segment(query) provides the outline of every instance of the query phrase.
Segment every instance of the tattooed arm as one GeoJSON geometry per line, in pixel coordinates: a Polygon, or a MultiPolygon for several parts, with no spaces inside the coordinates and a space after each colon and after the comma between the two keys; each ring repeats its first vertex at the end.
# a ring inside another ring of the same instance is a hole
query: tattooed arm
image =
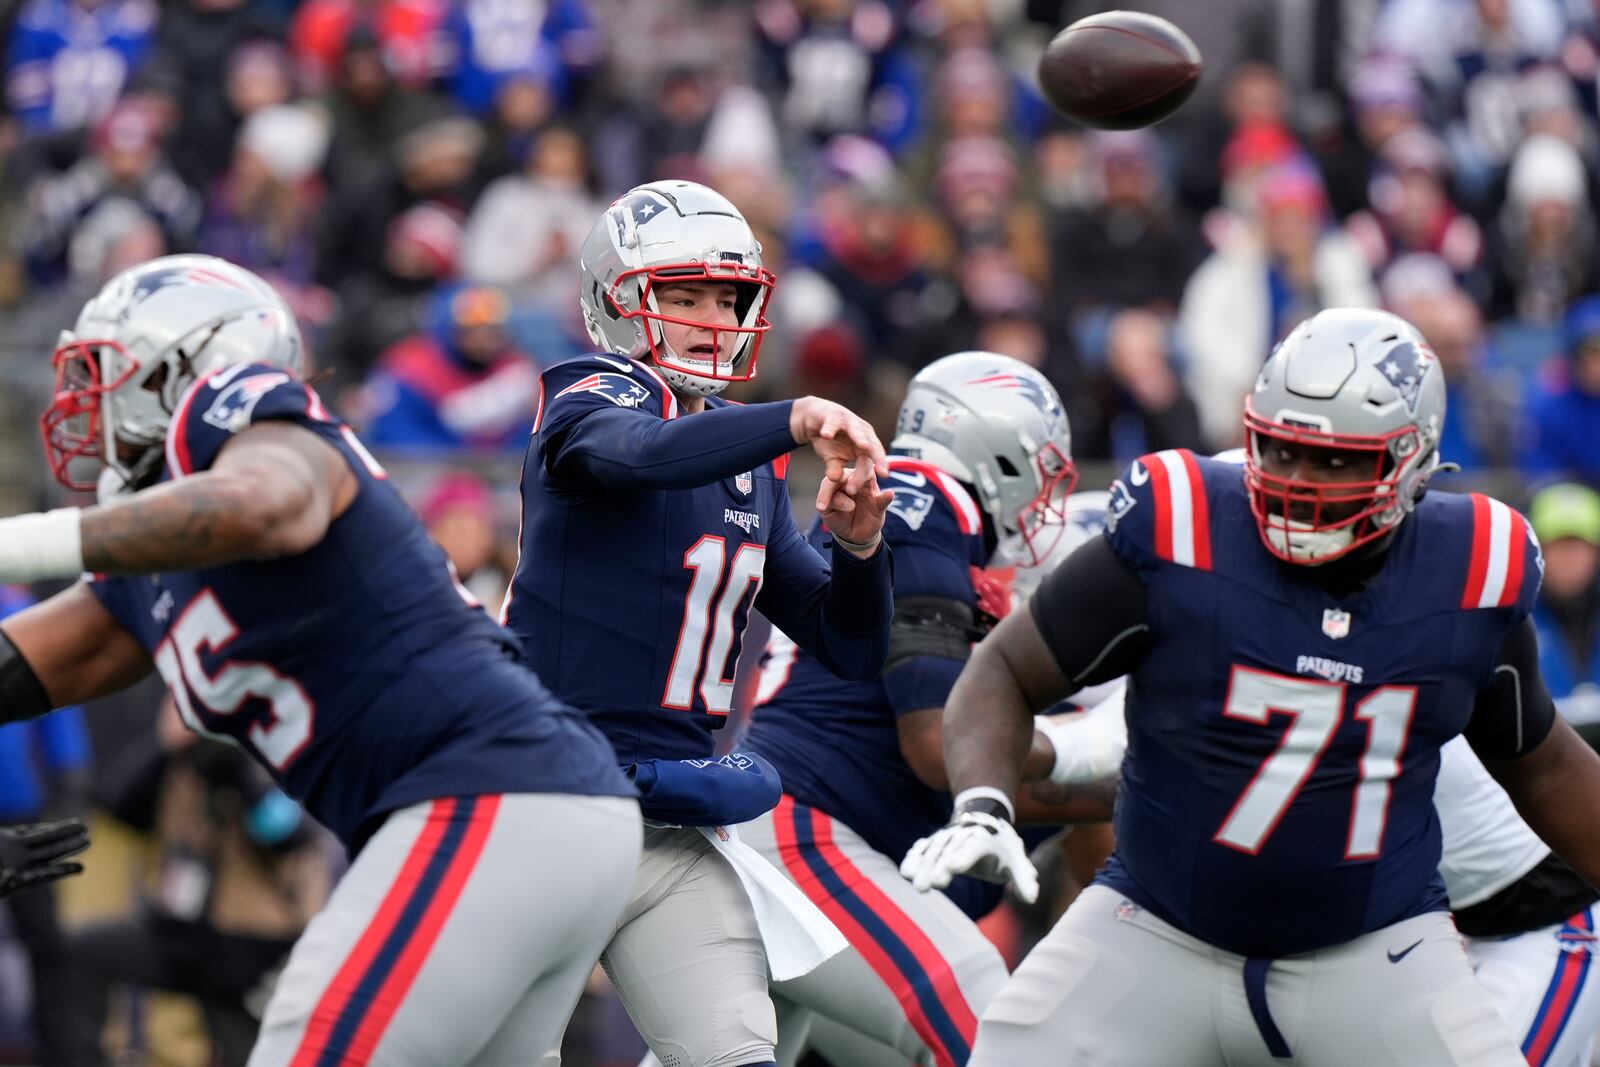
{"type": "Polygon", "coordinates": [[[266,422],[248,428],[229,441],[210,469],[142,492],[128,499],[83,511],[81,522],[83,568],[99,574],[136,574],[207,567],[234,561],[270,559],[304,552],[321,541],[329,526],[352,502],[358,487],[355,477],[337,450],[306,429],[288,423],[266,422]]]}

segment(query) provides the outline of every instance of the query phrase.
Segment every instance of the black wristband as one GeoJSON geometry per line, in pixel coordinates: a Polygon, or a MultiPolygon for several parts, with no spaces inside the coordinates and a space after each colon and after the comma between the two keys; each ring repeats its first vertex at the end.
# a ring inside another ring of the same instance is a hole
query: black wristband
{"type": "Polygon", "coordinates": [[[13,722],[37,717],[52,711],[53,705],[41,682],[4,630],[0,628],[0,722],[13,722]]]}
{"type": "Polygon", "coordinates": [[[959,811],[985,814],[1007,823],[1013,823],[1012,814],[1006,805],[1000,801],[991,797],[974,797],[963,802],[959,811]]]}

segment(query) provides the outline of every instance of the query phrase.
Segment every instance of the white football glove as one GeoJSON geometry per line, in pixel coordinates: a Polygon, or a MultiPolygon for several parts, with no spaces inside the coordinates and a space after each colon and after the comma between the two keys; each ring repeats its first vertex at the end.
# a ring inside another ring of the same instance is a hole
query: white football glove
{"type": "Polygon", "coordinates": [[[1012,882],[1019,896],[1027,903],[1035,902],[1039,892],[1038,873],[1028,858],[1026,848],[1010,822],[1003,818],[983,812],[965,810],[956,814],[951,823],[930,836],[917,841],[908,852],[900,867],[900,872],[919,891],[945,888],[955,876],[964,874],[995,883],[1012,882]]]}

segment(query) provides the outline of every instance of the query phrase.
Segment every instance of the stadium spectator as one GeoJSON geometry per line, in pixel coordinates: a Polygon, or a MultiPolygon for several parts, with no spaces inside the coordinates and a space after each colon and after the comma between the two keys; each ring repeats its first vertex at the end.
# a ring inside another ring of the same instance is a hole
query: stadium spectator
{"type": "Polygon", "coordinates": [[[522,452],[532,428],[538,388],[538,367],[528,354],[512,347],[507,332],[511,302],[501,290],[478,286],[441,290],[434,300],[429,328],[399,342],[382,356],[365,388],[363,438],[372,446],[416,450],[468,448],[522,452]]]}
{"type": "Polygon", "coordinates": [[[1477,272],[1483,257],[1484,238],[1477,223],[1453,204],[1448,186],[1450,157],[1443,143],[1422,126],[1413,126],[1397,132],[1384,143],[1368,192],[1371,208],[1358,211],[1345,222],[1348,233],[1360,245],[1374,274],[1380,277],[1397,258],[1408,254],[1423,253],[1439,257],[1470,291],[1486,296],[1486,283],[1480,283],[1477,272]]]}
{"type": "Polygon", "coordinates": [[[1203,262],[1188,282],[1179,312],[1179,332],[1189,359],[1186,382],[1199,408],[1202,428],[1209,443],[1216,448],[1232,447],[1240,441],[1242,403],[1271,347],[1303,319],[1328,306],[1374,307],[1379,299],[1365,260],[1350,238],[1326,225],[1326,200],[1314,170],[1298,161],[1265,170],[1253,182],[1260,214],[1258,221],[1232,227],[1225,243],[1203,262]]]}
{"type": "Polygon", "coordinates": [[[151,0],[24,0],[17,12],[15,24],[9,29],[5,58],[6,106],[29,134],[63,133],[91,127],[109,113],[134,72],[147,55],[155,38],[159,10],[151,0]]]}
{"type": "Polygon", "coordinates": [[[497,528],[494,501],[488,485],[476,475],[459,471],[443,475],[430,486],[418,509],[429,534],[446,552],[460,581],[476,599],[492,612],[497,612],[506,592],[514,562],[515,546],[509,546],[511,558],[507,558],[508,547],[502,540],[497,528]]]}
{"type": "MultiPolygon", "coordinates": [[[[332,869],[321,831],[240,749],[200,738],[182,724],[170,698],[164,701],[155,733],[117,755],[97,793],[112,816],[134,829],[155,833],[158,852],[149,891],[129,917],[91,923],[69,934],[68,949],[89,986],[84,1037],[97,1037],[104,1028],[111,986],[132,986],[188,994],[198,1001],[216,1061],[222,1067],[244,1067],[257,1034],[260,1010],[272,978],[303,928],[329,895],[332,869]]],[[[97,1049],[77,1064],[104,1065],[111,1061],[97,1049]]]]}
{"type": "Polygon", "coordinates": [[[67,275],[68,252],[80,227],[101,205],[113,200],[124,200],[136,205],[161,227],[167,249],[178,252],[192,247],[202,208],[200,198],[173,170],[162,151],[156,118],[145,104],[130,100],[120,104],[96,128],[90,153],[66,172],[43,180],[35,191],[31,210],[22,237],[32,279],[44,285],[60,280],[67,275]]]}
{"type": "Polygon", "coordinates": [[[366,26],[358,26],[350,33],[336,68],[336,80],[323,100],[331,118],[331,139],[326,169],[329,186],[336,194],[356,196],[379,181],[392,164],[392,148],[409,133],[442,113],[445,105],[433,95],[402,89],[387,68],[378,39],[366,26]]]}
{"type": "Polygon", "coordinates": [[[199,250],[234,262],[270,279],[304,320],[314,321],[325,314],[326,297],[315,285],[315,225],[322,194],[318,173],[328,134],[321,118],[305,108],[283,104],[254,112],[241,128],[229,170],[220,178],[208,196],[206,218],[199,237],[199,250]]]}
{"type": "Polygon", "coordinates": [[[1143,454],[1169,448],[1204,449],[1199,412],[1174,363],[1170,321],[1147,308],[1130,308],[1113,314],[1105,331],[1105,354],[1103,368],[1089,387],[1095,397],[1095,420],[1080,433],[1075,425],[1073,448],[1074,456],[1110,459],[1122,464],[1143,454]]]}
{"type": "Polygon", "coordinates": [[[1596,222],[1584,164],[1572,144],[1544,133],[1525,140],[1517,150],[1509,172],[1506,202],[1499,213],[1493,258],[1495,275],[1490,306],[1493,316],[1513,316],[1528,325],[1552,325],[1560,321],[1565,308],[1575,296],[1600,288],[1600,273],[1596,261],[1596,222]]]}
{"type": "Polygon", "coordinates": [[[1594,429],[1600,426],[1600,294],[1579,298],[1567,311],[1563,325],[1564,357],[1547,363],[1530,393],[1524,425],[1525,437],[1521,466],[1524,473],[1538,479],[1569,477],[1600,487],[1600,436],[1594,429]]]}
{"type": "MultiPolygon", "coordinates": [[[[44,818],[80,817],[85,815],[90,772],[90,744],[82,710],[74,707],[44,718],[0,726],[0,824],[13,825],[36,822],[44,818]]],[[[55,888],[49,886],[39,891],[20,894],[6,901],[15,934],[27,952],[32,984],[32,1020],[39,1067],[80,1067],[93,1052],[95,1032],[83,1010],[82,993],[58,920],[55,888]]],[[[34,598],[21,586],[0,586],[0,618],[34,604],[34,598]]]]}
{"type": "Polygon", "coordinates": [[[288,42],[302,82],[314,92],[329,84],[357,29],[369,29],[379,46],[384,66],[403,87],[416,90],[444,72],[449,58],[440,31],[448,6],[438,0],[305,0],[296,11],[288,32],[288,42]]]}
{"type": "Polygon", "coordinates": [[[1600,736],[1600,495],[1591,488],[1569,482],[1546,487],[1535,495],[1528,514],[1544,551],[1545,577],[1533,615],[1539,633],[1540,667],[1560,711],[1592,737],[1600,736]]]}
{"type": "Polygon", "coordinates": [[[545,131],[532,149],[523,173],[499,179],[487,188],[467,221],[461,252],[461,273],[466,280],[504,287],[518,305],[519,314],[537,317],[580,339],[584,333],[574,295],[578,284],[577,250],[587,232],[587,223],[605,207],[594,197],[585,143],[576,131],[562,127],[545,131]]]}
{"type": "Polygon", "coordinates": [[[1176,310],[1186,281],[1198,261],[1201,247],[1196,228],[1174,212],[1160,167],[1158,142],[1147,132],[1101,134],[1090,139],[1089,148],[1102,192],[1093,200],[1058,214],[1052,227],[1052,314],[1075,319],[1101,309],[1152,303],[1176,310]]]}
{"type": "Polygon", "coordinates": [[[456,102],[472,114],[485,115],[503,92],[509,80],[536,70],[558,99],[566,99],[569,77],[589,72],[599,57],[597,26],[593,14],[582,0],[560,0],[538,4],[508,4],[491,0],[465,0],[452,6],[441,31],[454,57],[447,84],[456,102]]]}
{"type": "Polygon", "coordinates": [[[756,5],[754,25],[761,47],[763,79],[775,97],[786,128],[818,145],[840,134],[865,134],[898,153],[913,144],[924,102],[915,64],[901,46],[894,5],[877,0],[777,0],[756,5]]]}
{"type": "MultiPolygon", "coordinates": [[[[172,139],[170,150],[175,167],[188,183],[199,189],[208,189],[231,163],[234,143],[244,122],[257,110],[290,103],[295,96],[287,55],[277,42],[251,38],[227,53],[219,74],[220,84],[175,107],[182,115],[183,135],[172,139]]],[[[183,83],[174,79],[173,84],[180,93],[186,90],[183,83]]],[[[211,66],[218,66],[212,57],[211,66]]]]}
{"type": "MultiPolygon", "coordinates": [[[[1477,475],[1512,462],[1515,456],[1519,397],[1515,384],[1489,359],[1489,345],[1478,306],[1463,290],[1452,285],[1435,293],[1420,295],[1396,305],[1393,309],[1417,327],[1439,359],[1446,386],[1448,418],[1440,442],[1441,458],[1460,465],[1464,473],[1477,475]]],[[[1440,485],[1451,487],[1448,479],[1440,485]]]]}

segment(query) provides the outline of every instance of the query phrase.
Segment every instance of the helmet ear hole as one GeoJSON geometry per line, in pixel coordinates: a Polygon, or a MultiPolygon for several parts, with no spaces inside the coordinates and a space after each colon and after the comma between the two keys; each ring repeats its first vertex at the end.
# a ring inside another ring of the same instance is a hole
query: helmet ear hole
{"type": "Polygon", "coordinates": [[[1002,473],[1008,477],[1018,477],[1020,473],[1008,457],[1000,455],[995,457],[997,463],[1002,473]]]}

